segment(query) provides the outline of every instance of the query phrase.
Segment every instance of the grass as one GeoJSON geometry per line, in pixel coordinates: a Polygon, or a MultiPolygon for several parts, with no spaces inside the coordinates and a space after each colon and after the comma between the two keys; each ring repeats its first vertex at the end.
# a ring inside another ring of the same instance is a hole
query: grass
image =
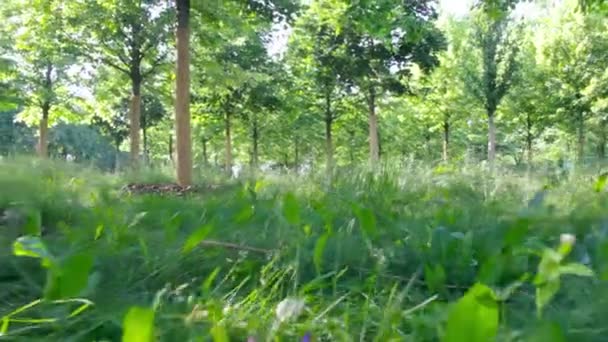
{"type": "MultiPolygon", "coordinates": [[[[496,331],[498,341],[604,341],[608,323],[608,199],[597,171],[555,176],[547,172],[528,175],[503,170],[492,175],[477,169],[430,168],[415,165],[372,172],[338,172],[330,186],[322,177],[271,176],[230,180],[214,175],[201,177],[199,182],[232,184],[219,191],[182,197],[151,195],[128,196],[119,190],[134,177],[105,175],[83,167],[24,159],[0,161],[0,258],[0,340],[55,341],[118,341],[135,326],[142,337],[152,321],[156,341],[245,341],[249,335],[260,341],[294,341],[309,333],[319,341],[440,341],[477,340],[466,333],[486,326],[496,331]],[[577,236],[571,252],[559,238],[564,232],[577,236]],[[277,317],[277,305],[287,315],[304,302],[304,309],[292,318],[277,317]]],[[[159,172],[139,177],[152,181],[167,179],[159,172]]]]}

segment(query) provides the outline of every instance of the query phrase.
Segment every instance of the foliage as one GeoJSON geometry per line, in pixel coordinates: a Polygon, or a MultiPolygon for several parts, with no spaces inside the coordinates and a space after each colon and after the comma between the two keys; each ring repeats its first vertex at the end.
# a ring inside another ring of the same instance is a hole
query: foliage
{"type": "Polygon", "coordinates": [[[192,6],[189,27],[175,40],[176,2],[154,0],[0,1],[0,237],[0,337],[17,340],[233,340],[492,341],[604,341],[607,313],[608,248],[605,213],[607,208],[605,160],[608,135],[607,12],[603,1],[542,2],[510,0],[475,0],[466,14],[450,15],[446,2],[403,0],[273,0],[179,1],[192,6]],[[169,184],[190,142],[180,133],[191,129],[195,185],[189,187],[191,167],[179,167],[179,185],[169,184]],[[145,166],[136,173],[122,174],[125,146],[130,145],[132,166],[138,164],[139,134],[143,134],[145,166]],[[187,40],[192,57],[179,59],[179,78],[173,67],[177,42],[181,57],[187,40]],[[175,105],[175,79],[185,80],[191,71],[191,87],[181,87],[175,105]],[[33,152],[37,128],[39,154],[56,160],[20,157],[33,152]],[[176,129],[172,110],[179,116],[193,121],[176,129]]]}
{"type": "Polygon", "coordinates": [[[443,173],[412,165],[405,169],[386,169],[375,177],[366,172],[337,175],[330,191],[320,181],[282,177],[244,178],[231,184],[222,182],[224,189],[181,198],[169,195],[127,195],[118,191],[122,180],[78,167],[24,160],[2,162],[0,184],[6,191],[0,197],[3,215],[2,295],[6,337],[60,340],[76,336],[93,339],[119,339],[133,329],[151,331],[162,340],[217,336],[240,341],[248,336],[294,338],[309,332],[318,339],[385,339],[442,340],[476,339],[538,336],[556,330],[568,338],[603,339],[600,327],[605,323],[605,238],[599,229],[606,203],[606,192],[587,174],[561,180],[548,190],[534,192],[545,184],[545,175],[523,176],[505,171],[501,177],[487,177],[486,171],[471,169],[443,173]],[[274,310],[291,297],[304,307],[297,317],[281,323],[274,310]],[[549,301],[542,289],[559,279],[560,290],[549,301]],[[542,309],[542,317],[536,316],[535,299],[536,295],[542,309]],[[562,237],[561,247],[552,250],[566,231],[577,237],[562,237]],[[586,275],[593,279],[572,277],[567,274],[586,275]],[[552,255],[560,255],[557,269],[552,255]],[[422,264],[433,271],[421,272],[422,264]]]}

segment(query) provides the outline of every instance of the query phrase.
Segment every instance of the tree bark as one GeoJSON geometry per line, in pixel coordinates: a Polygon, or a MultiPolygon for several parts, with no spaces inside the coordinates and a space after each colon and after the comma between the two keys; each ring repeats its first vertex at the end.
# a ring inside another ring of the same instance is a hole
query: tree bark
{"type": "Polygon", "coordinates": [[[178,22],[176,35],[177,39],[176,92],[175,115],[175,125],[177,144],[177,183],[183,186],[192,184],[192,155],[190,118],[190,55],[189,51],[190,43],[189,39],[190,33],[189,23],[190,15],[190,0],[176,0],[177,10],[177,22],[178,22]]]}
{"type": "Polygon", "coordinates": [[[442,150],[443,161],[447,163],[449,160],[449,143],[450,125],[449,123],[446,119],[443,123],[443,152],[442,150]]]}
{"type": "Polygon", "coordinates": [[[227,110],[224,117],[225,125],[225,169],[228,174],[232,175],[232,162],[233,164],[232,156],[232,152],[231,129],[231,124],[230,120],[231,114],[227,110]]]}
{"type": "Polygon", "coordinates": [[[48,122],[51,106],[51,101],[48,97],[52,92],[53,83],[52,78],[53,65],[49,63],[46,66],[44,84],[45,91],[47,92],[47,96],[41,106],[42,113],[42,117],[39,123],[39,139],[37,148],[39,157],[44,158],[48,158],[48,122]]]}
{"type": "Polygon", "coordinates": [[[332,130],[333,119],[334,119],[331,109],[331,95],[328,90],[325,97],[325,127],[326,149],[326,164],[327,172],[331,173],[334,163],[333,147],[332,130]]]}
{"type": "Polygon", "coordinates": [[[378,121],[376,111],[376,96],[375,89],[372,85],[369,90],[368,99],[368,106],[369,134],[370,156],[370,163],[372,167],[376,166],[379,160],[379,151],[378,128],[378,121]]]}
{"type": "Polygon", "coordinates": [[[38,150],[38,154],[40,158],[48,158],[48,120],[50,109],[50,104],[47,102],[42,105],[42,117],[39,123],[39,133],[38,150]]]}
{"type": "Polygon", "coordinates": [[[132,89],[130,109],[129,113],[130,131],[130,156],[132,169],[136,170],[139,168],[140,138],[141,102],[141,84],[142,80],[140,75],[138,76],[135,72],[132,76],[132,89]]]}
{"type": "Polygon", "coordinates": [[[494,112],[489,112],[488,115],[488,156],[487,154],[488,161],[491,167],[493,167],[495,161],[496,155],[496,128],[494,119],[495,117],[494,112]]]}

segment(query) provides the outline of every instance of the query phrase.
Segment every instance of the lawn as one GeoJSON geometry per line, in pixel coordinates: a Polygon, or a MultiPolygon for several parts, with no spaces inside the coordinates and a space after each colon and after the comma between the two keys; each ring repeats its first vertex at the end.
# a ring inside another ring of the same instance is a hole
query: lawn
{"type": "Polygon", "coordinates": [[[26,160],[0,160],[0,340],[29,341],[225,341],[295,341],[310,337],[317,341],[606,341],[608,327],[608,195],[604,190],[606,178],[597,170],[563,174],[541,171],[525,173],[503,169],[491,173],[478,169],[434,168],[410,165],[373,171],[338,170],[331,181],[320,175],[301,176],[270,174],[229,179],[217,174],[198,178],[197,186],[188,192],[150,186],[154,191],[129,191],[127,184],[163,183],[167,179],[161,171],[147,172],[136,179],[128,175],[107,175],[81,166],[26,160]]]}

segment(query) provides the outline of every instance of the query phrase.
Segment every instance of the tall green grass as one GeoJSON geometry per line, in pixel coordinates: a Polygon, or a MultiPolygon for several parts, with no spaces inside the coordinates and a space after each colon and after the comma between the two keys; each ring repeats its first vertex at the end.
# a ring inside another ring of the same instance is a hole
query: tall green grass
{"type": "Polygon", "coordinates": [[[244,341],[251,335],[259,340],[296,340],[309,331],[317,340],[359,341],[456,341],[461,333],[487,327],[492,334],[494,322],[474,313],[497,312],[496,334],[501,341],[558,340],[603,341],[608,323],[608,295],[605,281],[608,275],[608,198],[597,170],[567,175],[499,170],[492,174],[480,168],[430,167],[413,164],[376,170],[337,170],[330,181],[325,174],[302,177],[291,175],[259,175],[230,180],[220,175],[200,175],[201,184],[232,184],[222,190],[185,196],[129,195],[119,191],[125,183],[171,181],[163,172],[145,173],[143,177],[105,175],[80,166],[24,159],[0,162],[0,276],[0,340],[118,341],[135,326],[143,327],[152,322],[157,341],[214,340],[244,341]],[[574,248],[553,264],[548,251],[559,252],[561,233],[575,234],[574,248]],[[302,311],[290,318],[276,316],[279,303],[287,305],[306,303],[302,311]],[[547,295],[547,282],[539,273],[559,280],[558,289],[539,307],[539,296],[547,295]],[[593,276],[573,275],[559,267],[572,264],[593,270],[593,276]],[[458,320],[462,311],[473,323],[458,320]]]}

